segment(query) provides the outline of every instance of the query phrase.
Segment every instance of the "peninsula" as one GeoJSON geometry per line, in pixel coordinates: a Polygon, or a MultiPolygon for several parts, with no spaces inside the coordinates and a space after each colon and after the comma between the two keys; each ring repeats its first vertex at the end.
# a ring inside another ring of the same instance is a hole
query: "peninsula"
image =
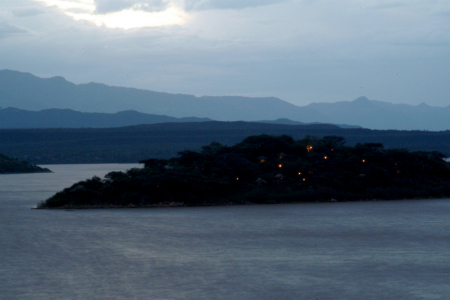
{"type": "Polygon", "coordinates": [[[33,165],[26,161],[20,161],[16,159],[11,158],[1,153],[0,154],[0,174],[4,174],[27,173],[51,172],[49,169],[40,167],[35,165],[33,165]]]}
{"type": "Polygon", "coordinates": [[[169,159],[149,159],[142,161],[144,168],[132,168],[126,172],[109,172],[103,180],[97,177],[76,183],[39,204],[37,208],[97,208],[183,206],[287,203],[329,201],[347,201],[381,199],[405,199],[450,197],[450,164],[444,160],[445,156],[439,152],[413,152],[403,149],[394,149],[384,150],[381,143],[361,143],[351,147],[345,145],[345,139],[337,136],[326,136],[320,139],[308,136],[300,140],[295,140],[287,135],[280,136],[259,135],[245,138],[242,142],[230,147],[215,143],[203,147],[200,152],[188,151],[180,152],[177,157],[169,159]]]}

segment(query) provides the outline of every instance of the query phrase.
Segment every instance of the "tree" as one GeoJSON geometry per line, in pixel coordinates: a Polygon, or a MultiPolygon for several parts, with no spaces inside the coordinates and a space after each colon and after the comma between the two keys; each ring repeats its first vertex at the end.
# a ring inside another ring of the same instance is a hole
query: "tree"
{"type": "Polygon", "coordinates": [[[324,136],[322,140],[323,145],[329,149],[334,149],[344,145],[346,142],[345,138],[343,137],[336,136],[332,135],[334,136],[324,136]]]}

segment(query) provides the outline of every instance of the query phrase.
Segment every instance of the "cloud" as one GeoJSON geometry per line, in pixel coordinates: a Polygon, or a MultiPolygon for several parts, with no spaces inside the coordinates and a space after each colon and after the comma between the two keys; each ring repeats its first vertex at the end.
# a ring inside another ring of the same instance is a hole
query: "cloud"
{"type": "MultiPolygon", "coordinates": [[[[116,12],[128,9],[140,10],[150,12],[157,12],[165,10],[172,5],[174,1],[166,0],[93,0],[96,7],[95,13],[102,14],[116,12]]],[[[184,2],[184,7],[187,11],[198,10],[221,9],[241,9],[245,8],[269,5],[289,1],[287,0],[185,0],[180,2],[184,2]]]]}
{"type": "Polygon", "coordinates": [[[22,34],[30,32],[29,31],[20,27],[4,22],[0,22],[0,39],[10,36],[18,34],[22,34]]]}
{"type": "Polygon", "coordinates": [[[94,1],[96,8],[95,13],[100,14],[105,14],[115,12],[117,12],[128,9],[140,10],[148,12],[158,12],[166,10],[170,5],[170,1],[164,0],[96,0],[94,1]]]}
{"type": "Polygon", "coordinates": [[[16,17],[30,17],[35,16],[46,12],[42,9],[36,8],[18,8],[20,9],[16,9],[12,10],[13,15],[16,17]]]}
{"type": "Polygon", "coordinates": [[[188,15],[175,2],[183,0],[84,0],[75,0],[71,1],[59,0],[39,0],[46,4],[48,7],[52,7],[77,21],[87,21],[101,27],[128,29],[150,27],[159,27],[177,25],[184,23],[188,15]]]}
{"type": "Polygon", "coordinates": [[[29,72],[45,77],[60,75],[75,83],[96,82],[168,92],[201,95],[246,95],[275,96],[301,105],[313,101],[352,100],[363,93],[371,98],[385,101],[419,103],[424,101],[433,105],[448,105],[450,86],[444,81],[450,77],[450,24],[449,20],[450,2],[446,0],[345,0],[341,1],[319,0],[227,0],[38,0],[1,0],[0,17],[1,67],[29,72]],[[45,13],[32,16],[34,12],[23,8],[41,8],[45,13]]]}
{"type": "Polygon", "coordinates": [[[289,0],[186,0],[182,1],[160,0],[94,0],[95,9],[95,13],[102,14],[117,12],[128,9],[139,10],[149,12],[158,12],[163,11],[174,4],[181,4],[186,11],[220,9],[241,9],[268,5],[280,3],[288,1],[289,0]]]}
{"type": "Polygon", "coordinates": [[[378,1],[374,3],[368,3],[367,6],[370,9],[391,9],[395,8],[404,7],[408,5],[408,3],[407,2],[395,1],[378,1]]]}
{"type": "Polygon", "coordinates": [[[240,9],[252,7],[262,6],[274,4],[288,1],[286,0],[185,0],[185,9],[189,11],[192,10],[197,10],[220,9],[240,9]]]}

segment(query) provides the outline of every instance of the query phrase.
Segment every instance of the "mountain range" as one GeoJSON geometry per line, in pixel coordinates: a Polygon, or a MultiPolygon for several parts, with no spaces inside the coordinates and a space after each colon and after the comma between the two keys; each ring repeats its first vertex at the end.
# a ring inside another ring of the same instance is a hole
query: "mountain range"
{"type": "Polygon", "coordinates": [[[220,121],[233,121],[240,120],[249,121],[287,119],[297,122],[310,123],[347,124],[358,125],[366,128],[375,129],[424,130],[438,131],[450,129],[450,105],[446,107],[431,107],[424,103],[416,106],[404,104],[394,104],[361,97],[351,101],[344,101],[332,103],[314,103],[304,106],[297,106],[274,97],[264,97],[256,98],[236,96],[222,96],[218,97],[208,96],[197,97],[192,95],[173,94],[130,88],[109,86],[97,83],[77,84],[72,83],[59,76],[50,78],[40,78],[31,74],[8,70],[1,70],[0,75],[0,107],[13,107],[19,109],[37,111],[49,109],[68,109],[88,113],[103,113],[124,115],[135,114],[131,117],[138,118],[138,113],[150,114],[176,118],[196,117],[200,119],[207,118],[220,121]],[[136,112],[126,112],[132,110],[136,112]]]}
{"type": "MultiPolygon", "coordinates": [[[[178,118],[161,115],[148,114],[137,112],[132,110],[119,112],[111,114],[109,113],[92,113],[80,112],[69,109],[47,109],[39,111],[30,111],[9,107],[0,110],[0,129],[27,128],[106,128],[130,126],[146,124],[169,123],[176,122],[181,123],[214,121],[208,118],[204,118],[188,117],[178,118]]],[[[313,125],[322,123],[304,123],[287,119],[282,118],[275,120],[268,120],[256,121],[255,123],[279,124],[288,125],[313,125]]],[[[341,128],[360,128],[359,126],[343,125],[336,125],[341,128]]]]}
{"type": "Polygon", "coordinates": [[[47,109],[39,111],[31,111],[8,107],[10,108],[0,109],[0,128],[105,128],[129,126],[145,124],[167,123],[174,122],[198,122],[213,121],[207,118],[198,118],[194,117],[178,118],[161,115],[145,114],[130,110],[118,112],[113,114],[103,113],[87,113],[79,112],[69,109],[47,109]]]}

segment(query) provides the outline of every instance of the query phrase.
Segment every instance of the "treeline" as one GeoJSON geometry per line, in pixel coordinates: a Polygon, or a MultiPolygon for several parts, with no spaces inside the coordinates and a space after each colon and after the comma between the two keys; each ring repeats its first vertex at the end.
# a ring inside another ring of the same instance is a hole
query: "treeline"
{"type": "Polygon", "coordinates": [[[346,146],[344,137],[328,136],[319,139],[309,136],[297,141],[287,135],[279,136],[260,135],[248,137],[236,145],[229,147],[216,142],[202,147],[200,152],[190,151],[181,151],[178,157],[167,159],[143,159],[144,169],[135,168],[124,172],[110,172],[103,180],[97,177],[77,183],[39,204],[39,208],[128,207],[219,205],[258,203],[286,203],[308,201],[334,201],[444,197],[450,197],[450,165],[442,159],[446,156],[438,151],[429,152],[392,149],[385,150],[381,143],[359,143],[352,147],[346,146]]]}
{"type": "Polygon", "coordinates": [[[9,158],[9,157],[1,153],[0,154],[0,174],[24,173],[50,172],[51,172],[49,169],[40,167],[35,165],[33,165],[26,161],[20,161],[16,159],[9,158]]]}
{"type": "Polygon", "coordinates": [[[203,122],[201,123],[168,123],[117,128],[97,129],[18,129],[0,130],[0,152],[20,160],[26,160],[34,164],[93,163],[131,163],[151,157],[160,158],[169,158],[184,150],[200,150],[203,145],[215,142],[231,146],[241,141],[248,136],[261,134],[278,135],[288,135],[296,139],[301,139],[308,135],[320,138],[329,135],[343,136],[349,145],[371,141],[385,144],[386,149],[395,148],[403,148],[413,151],[431,151],[436,150],[450,156],[450,131],[435,132],[421,131],[378,130],[358,129],[343,129],[333,125],[286,125],[240,122],[203,122]]]}

